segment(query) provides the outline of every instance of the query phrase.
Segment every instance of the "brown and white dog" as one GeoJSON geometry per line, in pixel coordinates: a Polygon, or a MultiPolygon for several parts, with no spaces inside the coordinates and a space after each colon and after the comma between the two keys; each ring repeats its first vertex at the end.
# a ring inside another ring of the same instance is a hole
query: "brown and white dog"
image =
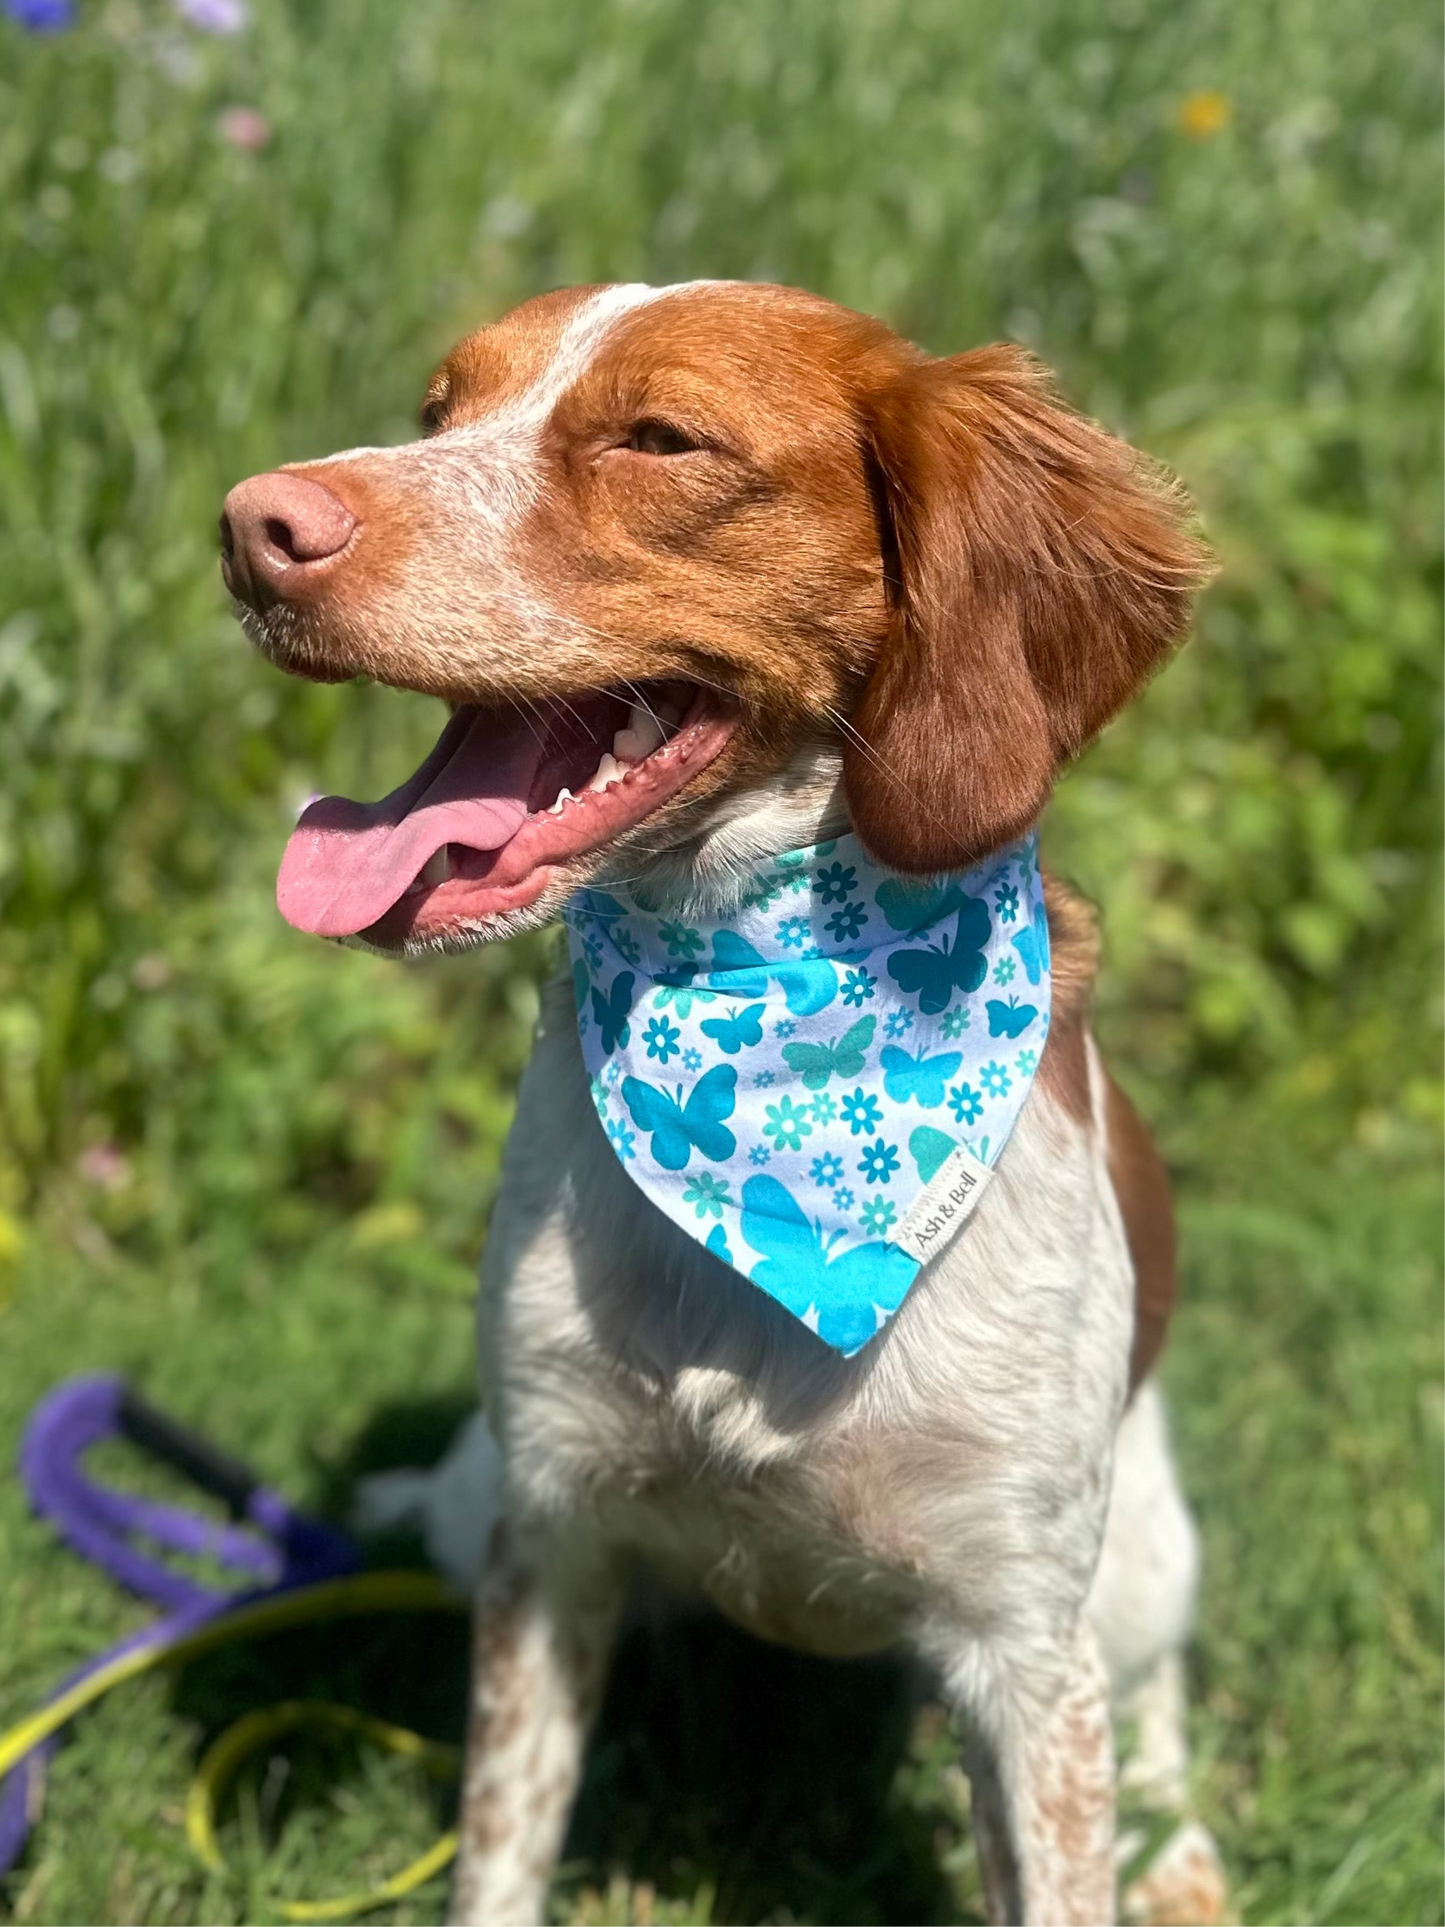
{"type": "MultiPolygon", "coordinates": [[[[728,907],[753,861],[853,828],[876,860],[905,874],[967,867],[1035,823],[1059,771],[1142,686],[1181,635],[1206,565],[1181,494],[1137,455],[1056,401],[1039,366],[1010,346],[935,360],[868,318],[784,287],[709,283],[569,289],[533,300],[461,342],[431,380],[416,443],[353,451],[250,479],[231,491],[222,521],[225,577],[250,635],[281,668],[325,681],[366,675],[447,699],[455,714],[423,770],[377,807],[327,801],[303,823],[282,867],[281,906],[301,927],[399,953],[464,947],[552,920],[579,885],[642,879],[699,914],[728,907]]],[[[505,1466],[505,1512],[481,1570],[455,1912],[460,1921],[512,1927],[541,1920],[630,1559],[640,1554],[761,1635],[834,1655],[905,1641],[932,1665],[964,1728],[991,1919],[1100,1923],[1115,1913],[1113,1704],[1140,1722],[1137,1775],[1159,1803],[1181,1807],[1186,1763],[1180,1659],[1195,1588],[1196,1548],[1151,1378],[1173,1294],[1172,1219],[1160,1160],[1089,1038],[1095,936],[1088,911],[1051,882],[1055,1015],[1035,1088],[970,1226],[924,1270],[884,1335],[847,1361],[669,1223],[624,1176],[589,1101],[568,986],[549,991],[510,1142],[481,1280],[483,1402],[505,1466]]],[[[1223,1891],[1208,1835],[1185,1823],[1135,1901],[1164,1919],[1217,1919],[1223,1891]]]]}

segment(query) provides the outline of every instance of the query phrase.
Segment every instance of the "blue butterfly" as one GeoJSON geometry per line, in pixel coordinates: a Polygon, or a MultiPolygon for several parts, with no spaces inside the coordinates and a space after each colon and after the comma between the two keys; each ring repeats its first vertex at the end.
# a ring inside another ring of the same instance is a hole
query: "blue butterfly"
{"type": "Polygon", "coordinates": [[[987,967],[983,951],[991,929],[987,906],[981,899],[965,896],[961,904],[952,943],[946,934],[939,943],[920,950],[896,950],[888,959],[888,971],[906,994],[918,996],[920,1013],[934,1016],[945,1011],[955,989],[965,992],[976,990],[985,978],[987,967]]]}
{"type": "Polygon", "coordinates": [[[1012,945],[1020,954],[1030,985],[1038,985],[1050,962],[1050,947],[1047,917],[1044,905],[1041,901],[1035,904],[1031,923],[1012,938],[1012,945]]]}
{"type": "Polygon", "coordinates": [[[708,979],[714,990],[744,998],[766,997],[768,978],[775,978],[783,990],[787,1007],[793,1015],[814,1015],[829,1006],[837,993],[837,975],[831,963],[824,959],[810,959],[780,964],[767,962],[755,948],[734,931],[725,929],[715,932],[712,966],[708,979]]]}
{"type": "Polygon", "coordinates": [[[673,984],[662,983],[653,994],[652,1003],[654,1010],[662,1011],[671,1006],[679,1018],[688,1018],[694,1002],[706,1004],[717,1000],[714,992],[697,988],[690,982],[680,982],[673,984]]]}
{"type": "Polygon", "coordinates": [[[729,1247],[724,1226],[719,1222],[710,1231],[704,1247],[730,1267],[735,1263],[729,1247]]]}
{"type": "Polygon", "coordinates": [[[857,1078],[864,1068],[866,1048],[871,1044],[876,1024],[876,1017],[866,1016],[856,1021],[840,1039],[830,1040],[825,1044],[804,1042],[785,1044],[782,1055],[789,1068],[799,1073],[804,1087],[815,1092],[825,1089],[832,1075],[836,1074],[846,1079],[857,1078]]]}
{"type": "Polygon", "coordinates": [[[763,1255],[750,1272],[752,1280],[810,1326],[832,1347],[850,1356],[875,1335],[884,1317],[896,1310],[919,1268],[902,1249],[880,1242],[856,1245],[830,1262],[820,1222],[810,1220],[785,1186],[769,1175],[750,1178],[742,1188],[741,1233],[746,1242],[763,1255]]]}
{"type": "Polygon", "coordinates": [[[915,1161],[920,1179],[926,1185],[936,1176],[957,1146],[953,1138],[932,1126],[920,1125],[909,1135],[908,1148],[915,1161]]]}
{"type": "Polygon", "coordinates": [[[887,1045],[880,1053],[880,1063],[884,1072],[884,1088],[890,1099],[903,1104],[913,1097],[925,1108],[938,1106],[943,1102],[946,1081],[957,1073],[962,1061],[962,1053],[950,1052],[927,1057],[922,1050],[914,1057],[895,1045],[887,1045]]]}
{"type": "Polygon", "coordinates": [[[719,1064],[700,1078],[684,1104],[679,1084],[677,1098],[635,1077],[624,1077],[620,1091],[639,1130],[652,1134],[651,1157],[663,1169],[674,1171],[685,1169],[694,1147],[711,1162],[725,1162],[733,1156],[737,1145],[734,1135],[722,1121],[733,1114],[736,1100],[736,1068],[719,1064]]]}
{"type": "Polygon", "coordinates": [[[704,1021],[700,1027],[703,1033],[716,1039],[721,1049],[728,1055],[737,1055],[742,1047],[758,1046],[762,1039],[761,1019],[767,1007],[765,1002],[757,1002],[740,1011],[735,1006],[727,1017],[704,1021]]]}
{"type": "Polygon", "coordinates": [[[591,990],[591,1000],[594,1018],[601,1032],[604,1052],[610,1055],[619,1045],[626,1046],[630,1038],[630,1015],[634,977],[629,970],[616,975],[606,996],[594,985],[591,990]]]}
{"type": "Polygon", "coordinates": [[[891,929],[913,934],[954,913],[963,899],[962,887],[955,881],[940,879],[890,877],[876,888],[875,899],[891,929]]]}
{"type": "Polygon", "coordinates": [[[1016,1039],[1026,1031],[1037,1016],[1037,1008],[1031,1004],[1020,1004],[1011,996],[1006,1003],[999,1000],[988,1000],[987,1005],[990,1037],[1006,1036],[1011,1039],[1016,1039]]]}

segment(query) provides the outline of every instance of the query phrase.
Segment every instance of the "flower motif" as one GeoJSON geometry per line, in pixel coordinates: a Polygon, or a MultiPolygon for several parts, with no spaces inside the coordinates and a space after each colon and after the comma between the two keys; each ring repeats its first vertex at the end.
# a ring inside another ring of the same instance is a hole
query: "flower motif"
{"type": "Polygon", "coordinates": [[[682,1064],[687,1071],[695,1073],[701,1069],[703,1061],[702,1053],[692,1046],[682,1053],[682,1064]]]}
{"type": "Polygon", "coordinates": [[[613,932],[613,941],[616,949],[623,958],[635,966],[640,964],[641,952],[635,939],[627,928],[619,924],[613,932]]]}
{"type": "Polygon", "coordinates": [[[874,997],[877,980],[865,967],[845,970],[843,1000],[845,1005],[859,1006],[874,997]]]}
{"type": "Polygon", "coordinates": [[[906,1009],[900,1008],[890,1012],[885,1022],[885,1032],[888,1037],[895,1040],[902,1037],[913,1026],[914,1020],[912,1012],[906,1009]]]}
{"type": "Polygon", "coordinates": [[[864,1149],[862,1158],[856,1168],[868,1182],[876,1184],[887,1184],[899,1168],[899,1162],[896,1145],[886,1145],[881,1137],[864,1149]]]}
{"type": "Polygon", "coordinates": [[[729,1194],[729,1181],[719,1179],[707,1171],[701,1171],[691,1180],[683,1191],[683,1202],[694,1204],[696,1217],[701,1220],[709,1216],[722,1219],[724,1205],[730,1205],[734,1202],[729,1194]]]}
{"type": "Polygon", "coordinates": [[[666,946],[670,957],[683,959],[689,962],[704,949],[704,940],[700,932],[676,920],[660,923],[658,933],[666,946]]]}
{"type": "Polygon", "coordinates": [[[763,1134],[774,1139],[774,1149],[802,1150],[802,1137],[812,1134],[813,1126],[806,1106],[797,1107],[789,1096],[783,1095],[778,1105],[767,1105],[763,1134]]]}
{"type": "Polygon", "coordinates": [[[850,941],[857,938],[862,928],[869,920],[867,910],[860,900],[842,905],[827,921],[825,927],[838,941],[850,941]]]}
{"type": "Polygon", "coordinates": [[[841,1101],[843,1119],[849,1124],[852,1135],[856,1136],[864,1133],[876,1131],[881,1121],[882,1111],[878,1099],[859,1088],[850,1095],[845,1095],[841,1101]]]}
{"type": "Polygon", "coordinates": [[[812,1161],[811,1174],[815,1183],[824,1188],[830,1188],[840,1180],[844,1173],[844,1165],[842,1159],[832,1152],[825,1152],[812,1161]]]}
{"type": "Polygon", "coordinates": [[[601,1117],[606,1118],[609,1095],[607,1088],[600,1077],[593,1077],[590,1081],[590,1090],[593,1102],[601,1117]]]}
{"type": "Polygon", "coordinates": [[[797,1025],[793,1019],[782,1019],[775,1023],[773,1027],[775,1036],[785,1039],[792,1037],[796,1031],[797,1025]]]}
{"type": "Polygon", "coordinates": [[[794,948],[801,949],[808,937],[809,923],[805,916],[794,916],[780,920],[776,927],[776,936],[785,948],[794,948]]]}
{"type": "Polygon", "coordinates": [[[608,1084],[614,1087],[620,1082],[622,1074],[621,1066],[615,1057],[608,1060],[603,1072],[603,1076],[608,1084]]]}
{"type": "Polygon", "coordinates": [[[1027,1077],[1033,1074],[1037,1065],[1037,1052],[1031,1048],[1027,1048],[1020,1051],[1016,1059],[1016,1068],[1020,1076],[1027,1077]]]}
{"type": "Polygon", "coordinates": [[[833,1195],[833,1200],[836,1207],[845,1213],[851,1209],[855,1201],[853,1192],[846,1186],[840,1185],[835,1188],[833,1195]]]}
{"type": "Polygon", "coordinates": [[[813,1097],[812,1110],[814,1119],[820,1125],[825,1125],[833,1121],[837,1113],[837,1103],[830,1093],[822,1092],[813,1097]]]}
{"type": "Polygon", "coordinates": [[[982,1096],[965,1082],[950,1088],[948,1096],[949,1104],[955,1118],[959,1123],[972,1124],[981,1116],[984,1107],[982,1096]]]}
{"type": "Polygon", "coordinates": [[[643,1034],[643,1040],[647,1047],[647,1056],[658,1060],[664,1066],[679,1049],[680,1029],[665,1017],[659,1016],[650,1020],[643,1034]]]}
{"type": "Polygon", "coordinates": [[[982,1082],[989,1095],[996,1097],[1006,1094],[1011,1087],[1011,1080],[1006,1068],[991,1060],[987,1065],[983,1066],[979,1073],[982,1082]]]}
{"type": "Polygon", "coordinates": [[[946,1039],[955,1040],[968,1029],[971,1021],[969,1009],[965,1005],[946,1011],[941,1021],[941,1032],[946,1039]]]}
{"type": "Polygon", "coordinates": [[[590,932],[583,940],[583,949],[594,972],[601,967],[603,952],[602,942],[596,934],[590,932]]]}
{"type": "Polygon", "coordinates": [[[846,866],[836,861],[830,865],[820,868],[816,875],[814,886],[824,903],[843,902],[857,886],[855,866],[846,866]]]}
{"type": "Polygon", "coordinates": [[[891,1200],[879,1196],[867,1201],[859,1215],[859,1221],[863,1229],[879,1236],[896,1222],[896,1208],[891,1200]]]}
{"type": "Polygon", "coordinates": [[[1008,883],[1002,883],[994,894],[1000,922],[1009,923],[1015,921],[1019,904],[1018,890],[1008,883]]]}
{"type": "Polygon", "coordinates": [[[768,1089],[775,1083],[775,1074],[770,1070],[764,1069],[756,1074],[753,1079],[753,1087],[759,1089],[768,1089]]]}
{"type": "Polygon", "coordinates": [[[620,1120],[614,1120],[606,1124],[606,1133],[618,1156],[624,1160],[631,1160],[635,1155],[635,1134],[620,1120]]]}
{"type": "Polygon", "coordinates": [[[769,1147],[760,1144],[756,1144],[751,1147],[749,1154],[749,1161],[753,1166],[760,1167],[765,1165],[770,1161],[771,1151],[769,1147]]]}
{"type": "Polygon", "coordinates": [[[1227,96],[1215,90],[1206,89],[1191,92],[1180,101],[1175,114],[1176,125],[1186,136],[1197,141],[1207,140],[1215,137],[1229,125],[1232,115],[1232,106],[1227,96]]]}
{"type": "Polygon", "coordinates": [[[1009,955],[1003,955],[996,964],[993,971],[993,982],[1001,986],[1009,984],[1013,980],[1016,969],[1015,958],[1009,955]]]}

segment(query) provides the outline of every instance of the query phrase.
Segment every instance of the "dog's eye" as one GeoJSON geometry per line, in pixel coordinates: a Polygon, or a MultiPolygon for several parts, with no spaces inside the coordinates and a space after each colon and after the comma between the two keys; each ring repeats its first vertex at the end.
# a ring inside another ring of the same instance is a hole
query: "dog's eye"
{"type": "Polygon", "coordinates": [[[625,446],[632,451],[654,456],[670,456],[693,452],[701,448],[702,444],[671,424],[655,419],[645,419],[636,423],[631,430],[625,446]]]}

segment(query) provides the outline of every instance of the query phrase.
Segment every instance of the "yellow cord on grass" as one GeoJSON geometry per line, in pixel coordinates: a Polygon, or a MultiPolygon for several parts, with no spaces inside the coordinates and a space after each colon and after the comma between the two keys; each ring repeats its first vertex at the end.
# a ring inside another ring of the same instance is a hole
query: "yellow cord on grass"
{"type": "MultiPolygon", "coordinates": [[[[467,1608],[429,1571],[376,1571],[301,1587],[238,1607],[181,1638],[161,1636],[138,1644],[83,1678],[48,1705],[0,1735],[0,1778],[13,1769],[33,1748],[114,1687],[168,1661],[191,1659],[232,1640],[335,1617],[384,1612],[463,1612],[467,1608]]],[[[215,1833],[215,1811],[221,1794],[248,1753],[281,1733],[309,1724],[354,1733],[415,1759],[427,1772],[440,1775],[455,1769],[458,1751],[346,1707],[320,1702],[287,1702],[246,1716],[222,1733],[205,1753],[187,1796],[187,1838],[204,1863],[215,1872],[225,1867],[215,1833]]],[[[339,1921],[404,1896],[441,1870],[456,1852],[456,1834],[448,1833],[421,1857],[376,1888],[326,1901],[282,1903],[280,1911],[289,1922],[339,1921]]]]}

